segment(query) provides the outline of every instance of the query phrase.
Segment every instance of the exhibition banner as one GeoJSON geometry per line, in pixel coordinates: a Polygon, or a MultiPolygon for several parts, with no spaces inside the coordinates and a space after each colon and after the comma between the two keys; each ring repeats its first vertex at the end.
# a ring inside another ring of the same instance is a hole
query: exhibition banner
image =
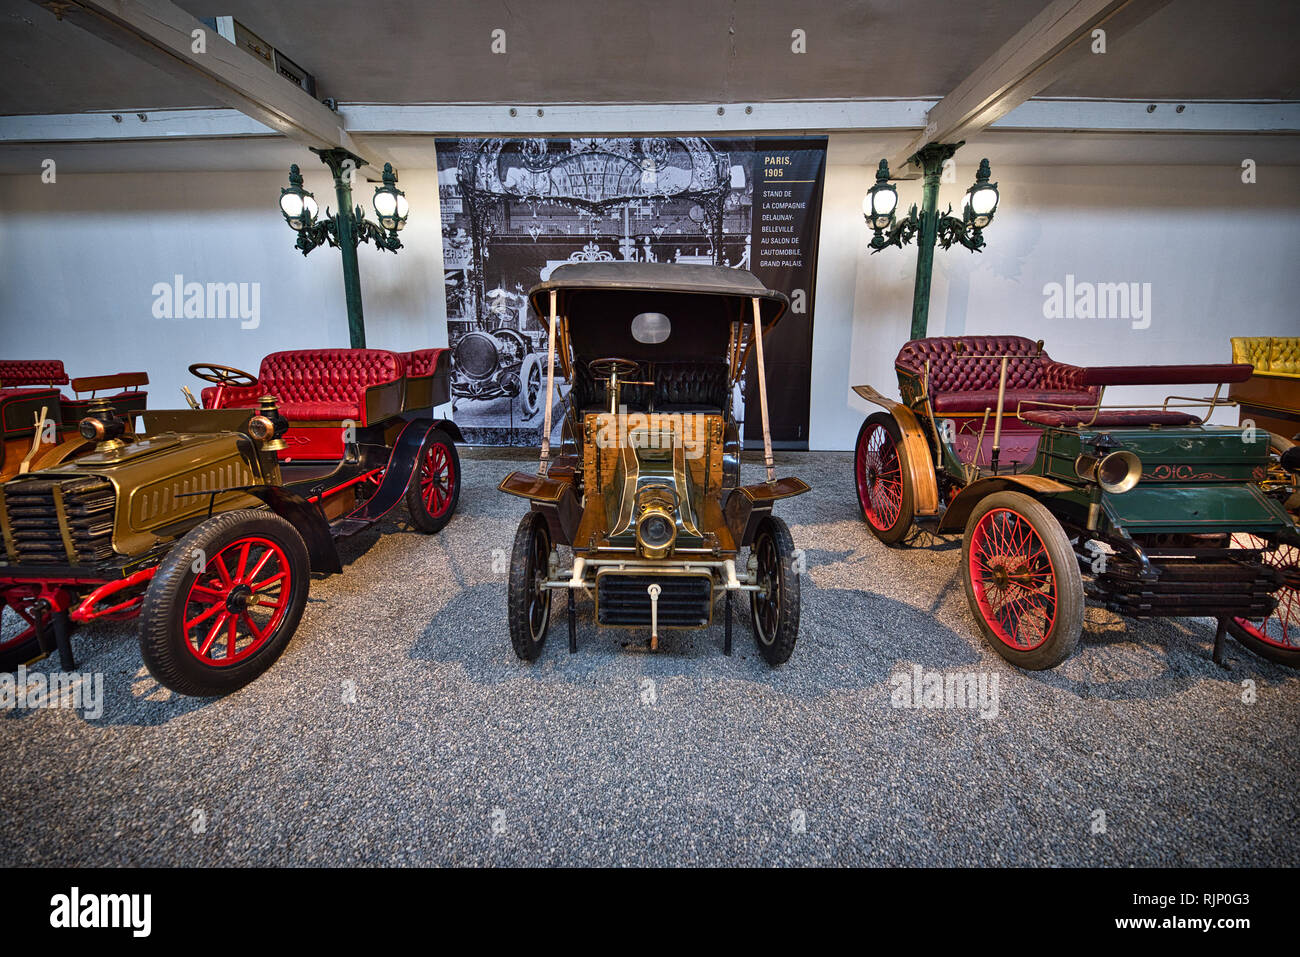
{"type": "MultiPolygon", "coordinates": [[[[780,448],[807,448],[815,275],[826,157],[826,137],[727,138],[617,137],[609,138],[439,139],[437,147],[454,416],[470,444],[534,446],[540,444],[545,402],[546,326],[529,306],[526,292],[566,262],[630,261],[706,264],[750,270],[767,286],[791,297],[791,311],[769,336],[766,355],[768,395],[774,444],[780,448]]],[[[747,439],[761,437],[753,359],[733,403],[747,439]]],[[[559,382],[553,417],[557,438],[568,383],[559,382]]]]}

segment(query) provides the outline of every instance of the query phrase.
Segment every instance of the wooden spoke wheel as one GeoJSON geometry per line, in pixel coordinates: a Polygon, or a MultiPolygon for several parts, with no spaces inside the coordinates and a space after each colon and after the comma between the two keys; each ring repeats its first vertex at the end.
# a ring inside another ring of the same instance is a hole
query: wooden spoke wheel
{"type": "MultiPolygon", "coordinates": [[[[1300,549],[1289,545],[1283,545],[1263,553],[1263,562],[1280,570],[1284,584],[1274,595],[1278,604],[1270,615],[1262,619],[1235,618],[1228,622],[1229,632],[1246,647],[1268,660],[1293,667],[1300,667],[1300,549]]],[[[1252,535],[1233,535],[1232,546],[1242,548],[1269,548],[1269,543],[1252,535]]]]}
{"type": "Polygon", "coordinates": [[[274,663],[283,652],[299,622],[308,594],[310,569],[306,547],[295,528],[280,516],[259,510],[238,510],[216,515],[192,529],[165,557],[146,592],[141,612],[140,641],[143,660],[158,683],[184,695],[213,696],[231,692],[256,678],[274,663]]]}
{"type": "Polygon", "coordinates": [[[406,504],[413,524],[422,532],[433,533],[440,531],[450,520],[458,503],[461,486],[459,457],[453,440],[444,430],[434,428],[429,432],[416,469],[406,492],[406,504]]]}
{"type": "Polygon", "coordinates": [[[511,643],[518,657],[526,661],[534,661],[540,654],[548,631],[553,592],[543,586],[548,576],[552,544],[549,529],[542,513],[530,511],[521,521],[513,545],[508,584],[508,619],[511,643]]]}
{"type": "Polygon", "coordinates": [[[901,542],[911,529],[914,515],[911,479],[902,446],[901,433],[893,417],[883,411],[868,416],[861,428],[857,440],[854,460],[855,482],[862,514],[872,531],[881,541],[891,545],[901,542]]]}
{"type": "Polygon", "coordinates": [[[769,665],[775,666],[786,662],[792,654],[798,635],[800,615],[800,583],[791,535],[784,521],[770,515],[759,524],[751,550],[757,561],[757,582],[760,590],[751,594],[751,611],[756,642],[762,655],[769,665]]]}
{"type": "Polygon", "coordinates": [[[965,529],[961,567],[969,605],[983,634],[997,652],[1016,666],[1034,671],[1050,668],[1065,660],[1075,650],[1082,628],[1084,597],[1079,565],[1067,537],[1056,518],[1038,501],[1020,492],[1000,492],[982,500],[971,515],[965,529]]]}

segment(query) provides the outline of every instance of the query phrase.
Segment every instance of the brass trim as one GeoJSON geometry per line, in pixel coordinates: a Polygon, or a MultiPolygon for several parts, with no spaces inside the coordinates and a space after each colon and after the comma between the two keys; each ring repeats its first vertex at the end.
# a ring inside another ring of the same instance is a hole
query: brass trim
{"type": "Polygon", "coordinates": [[[52,495],[64,548],[70,565],[78,565],[79,561],[72,538],[66,513],[61,485],[56,480],[52,487],[52,495]]]}
{"type": "Polygon", "coordinates": [[[0,491],[0,531],[3,535],[5,550],[10,562],[18,563],[18,556],[3,491],[0,491]]]}

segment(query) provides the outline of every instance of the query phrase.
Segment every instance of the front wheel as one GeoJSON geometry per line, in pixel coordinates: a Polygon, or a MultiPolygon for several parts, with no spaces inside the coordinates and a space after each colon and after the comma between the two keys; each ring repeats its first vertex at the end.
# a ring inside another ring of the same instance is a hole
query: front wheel
{"type": "Polygon", "coordinates": [[[521,522],[514,541],[508,583],[508,619],[511,643],[518,657],[526,661],[534,661],[540,654],[549,626],[552,592],[543,586],[549,574],[551,539],[545,517],[539,512],[530,511],[521,522]]]}
{"type": "Polygon", "coordinates": [[[458,502],[461,487],[459,458],[454,442],[448,434],[440,429],[432,429],[427,436],[417,467],[406,492],[406,505],[413,524],[420,531],[429,534],[438,532],[450,521],[458,502]]]}
{"type": "Polygon", "coordinates": [[[262,510],[235,510],[207,519],[184,536],[163,559],[143,598],[139,635],[142,657],[151,674],[161,684],[180,694],[208,697],[235,691],[267,670],[284,651],[301,618],[309,588],[310,565],[306,547],[296,529],[282,517],[262,510]]]}
{"type": "MultiPolygon", "coordinates": [[[[1235,618],[1228,621],[1228,631],[1249,650],[1271,661],[1291,667],[1300,667],[1300,549],[1290,545],[1282,545],[1264,554],[1263,561],[1279,570],[1283,577],[1282,587],[1276,592],[1277,606],[1270,615],[1262,619],[1235,618]]],[[[1234,535],[1231,542],[1235,546],[1245,548],[1268,548],[1268,542],[1251,535],[1234,535]]]]}
{"type": "Polygon", "coordinates": [[[1084,603],[1082,579],[1077,560],[1065,532],[1050,511],[1036,500],[1020,492],[1000,492],[984,498],[972,513],[965,527],[961,568],[969,606],[983,635],[1000,655],[1019,668],[1041,671],[1059,664],[1071,655],[1081,635],[1084,603]]]}
{"type": "Polygon", "coordinates": [[[889,546],[901,542],[911,529],[914,515],[911,479],[901,439],[901,432],[894,418],[886,412],[876,412],[867,418],[860,429],[856,445],[854,461],[855,481],[860,507],[864,518],[877,538],[889,546]]]}
{"type": "Polygon", "coordinates": [[[762,655],[769,665],[776,666],[789,660],[798,636],[800,613],[800,581],[792,538],[785,521],[770,515],[759,524],[751,550],[756,560],[759,591],[751,592],[751,610],[756,641],[762,655]]]}

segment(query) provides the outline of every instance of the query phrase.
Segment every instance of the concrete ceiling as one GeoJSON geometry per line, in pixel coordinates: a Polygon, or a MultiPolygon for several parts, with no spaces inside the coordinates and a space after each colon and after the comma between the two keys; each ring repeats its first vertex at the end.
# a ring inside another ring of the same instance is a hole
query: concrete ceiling
{"type": "MultiPolygon", "coordinates": [[[[653,5],[622,0],[509,3],[498,0],[387,0],[365,4],[347,0],[178,0],[178,5],[194,15],[232,15],[318,77],[318,93],[345,102],[403,103],[714,102],[944,95],[1042,8],[1046,0],[1001,0],[992,4],[959,0],[815,0],[795,7],[786,0],[661,0],[653,5]],[[790,33],[797,28],[807,33],[807,54],[790,53],[790,33]],[[507,54],[490,53],[491,31],[506,30],[507,54]]],[[[1137,98],[1300,99],[1300,59],[1294,55],[1292,38],[1300,32],[1300,5],[1286,0],[1176,0],[1044,92],[1053,96],[1137,98]]],[[[210,96],[121,52],[27,0],[0,0],[0,114],[42,113],[214,106],[210,96]]]]}

